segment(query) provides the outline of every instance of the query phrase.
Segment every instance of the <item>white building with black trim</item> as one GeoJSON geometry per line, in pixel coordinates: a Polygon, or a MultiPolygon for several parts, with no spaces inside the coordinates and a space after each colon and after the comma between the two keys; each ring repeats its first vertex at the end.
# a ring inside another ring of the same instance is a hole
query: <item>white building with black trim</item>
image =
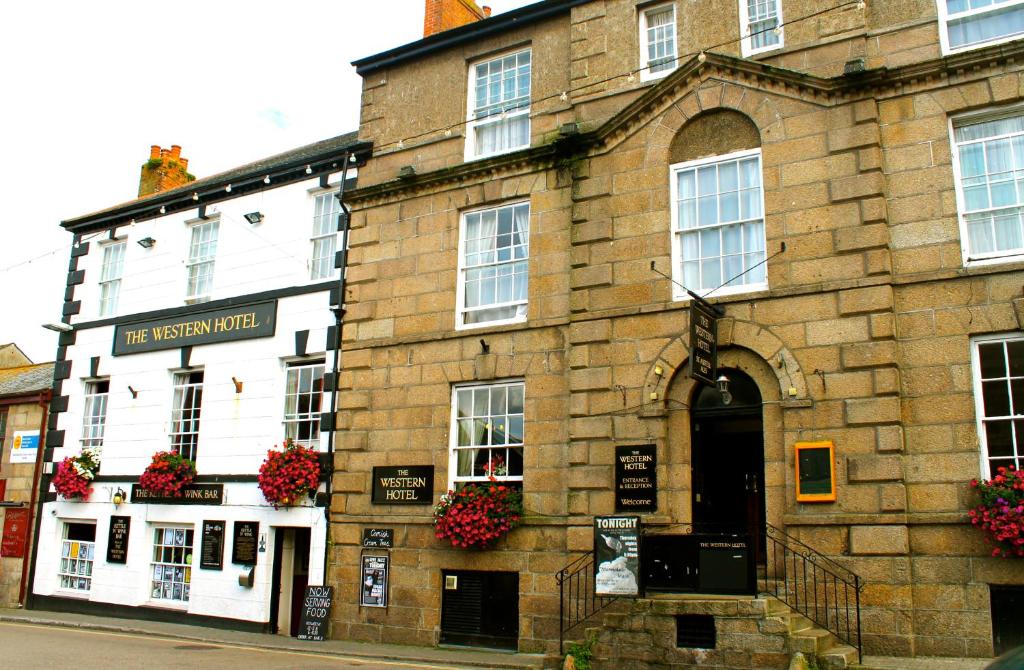
{"type": "MultiPolygon", "coordinates": [[[[329,478],[333,440],[333,395],[343,287],[345,220],[339,198],[371,148],[349,133],[62,223],[74,235],[55,372],[29,606],[295,634],[294,608],[305,585],[323,584],[329,533],[329,478]],[[278,510],[267,503],[257,485],[257,473],[269,450],[287,437],[323,452],[321,481],[317,495],[278,510]],[[198,477],[182,499],[155,499],[139,489],[138,480],[155,452],[173,450],[195,460],[198,477]],[[87,501],[62,499],[49,484],[57,464],[87,446],[101,448],[101,466],[87,501]]],[[[170,156],[157,148],[142,173],[170,156]]]]}

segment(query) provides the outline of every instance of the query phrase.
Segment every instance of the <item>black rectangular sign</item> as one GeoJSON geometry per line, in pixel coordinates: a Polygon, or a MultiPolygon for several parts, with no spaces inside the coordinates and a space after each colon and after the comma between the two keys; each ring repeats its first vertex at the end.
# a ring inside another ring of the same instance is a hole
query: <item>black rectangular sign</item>
{"type": "Polygon", "coordinates": [[[297,638],[302,640],[323,641],[326,636],[326,630],[333,597],[333,586],[307,586],[305,590],[297,638]]]}
{"type": "Polygon", "coordinates": [[[190,346],[273,336],[275,332],[277,301],[263,302],[171,317],[115,326],[113,352],[114,356],[190,346]]]}
{"type": "Polygon", "coordinates": [[[373,468],[373,485],[371,501],[375,504],[433,504],[433,486],[434,468],[431,464],[426,466],[381,466],[373,468]]]}
{"type": "Polygon", "coordinates": [[[132,503],[147,503],[189,505],[207,504],[212,505],[221,505],[223,498],[223,484],[190,484],[183,489],[181,497],[165,496],[155,494],[141,487],[137,484],[132,485],[131,499],[132,503]]]}
{"type": "Polygon", "coordinates": [[[653,512],[657,507],[656,446],[652,444],[631,446],[617,446],[615,452],[615,512],[653,512]]]}
{"type": "Polygon", "coordinates": [[[360,605],[370,607],[387,607],[389,560],[389,556],[362,556],[362,581],[360,605]]]}
{"type": "Polygon", "coordinates": [[[221,520],[209,521],[204,520],[202,524],[202,542],[200,560],[200,568],[207,569],[215,569],[219,570],[223,568],[223,559],[224,541],[226,521],[221,520]]]}
{"type": "Polygon", "coordinates": [[[717,372],[717,322],[715,314],[706,306],[693,299],[690,303],[690,377],[715,387],[717,372]]]}
{"type": "Polygon", "coordinates": [[[639,592],[640,568],[639,537],[639,516],[614,516],[612,517],[595,517],[594,536],[595,596],[637,596],[639,592]]]}
{"type": "Polygon", "coordinates": [[[362,546],[365,548],[393,548],[393,541],[394,533],[393,529],[369,528],[364,528],[362,535],[362,546]]]}
{"type": "Polygon", "coordinates": [[[111,516],[110,521],[108,537],[107,554],[106,559],[108,563],[127,564],[127,553],[130,534],[130,527],[131,517],[127,516],[111,516]]]}
{"type": "Polygon", "coordinates": [[[259,533],[259,522],[253,521],[234,521],[233,531],[232,564],[256,565],[259,533]]]}

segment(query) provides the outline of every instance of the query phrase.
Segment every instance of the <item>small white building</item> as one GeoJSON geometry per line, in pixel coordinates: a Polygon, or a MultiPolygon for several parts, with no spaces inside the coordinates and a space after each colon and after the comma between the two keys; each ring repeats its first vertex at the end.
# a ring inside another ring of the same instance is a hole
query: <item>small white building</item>
{"type": "MultiPolygon", "coordinates": [[[[329,524],[329,478],[333,438],[331,406],[341,312],[340,194],[347,167],[348,187],[370,148],[350,133],[61,223],[74,236],[45,454],[47,464],[29,606],[294,634],[302,586],[323,584],[329,524]],[[276,510],[258,489],[257,474],[270,448],[279,447],[287,436],[322,452],[322,472],[318,495],[276,510]],[[195,460],[198,477],[182,499],[152,499],[137,484],[154,453],[170,449],[195,460]],[[87,446],[101,448],[101,466],[87,501],[62,499],[49,484],[57,464],[87,446]]],[[[142,174],[171,165],[189,180],[177,146],[169,152],[156,147],[142,174]]]]}

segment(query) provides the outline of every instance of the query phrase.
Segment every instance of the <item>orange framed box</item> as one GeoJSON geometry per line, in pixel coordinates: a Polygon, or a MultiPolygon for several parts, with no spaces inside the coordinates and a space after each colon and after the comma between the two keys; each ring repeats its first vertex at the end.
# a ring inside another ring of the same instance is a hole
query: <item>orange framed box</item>
{"type": "Polygon", "coordinates": [[[836,498],[836,483],[834,461],[834,444],[830,441],[818,441],[814,442],[798,442],[794,444],[796,477],[796,502],[834,502],[836,498]]]}

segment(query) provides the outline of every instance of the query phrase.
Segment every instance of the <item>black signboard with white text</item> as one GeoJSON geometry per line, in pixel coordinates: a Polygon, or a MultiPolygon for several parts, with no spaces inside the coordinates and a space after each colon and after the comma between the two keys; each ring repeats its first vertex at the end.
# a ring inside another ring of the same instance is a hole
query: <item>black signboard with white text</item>
{"type": "Polygon", "coordinates": [[[595,517],[594,536],[595,594],[601,596],[637,596],[639,592],[640,573],[639,550],[639,516],[612,516],[610,517],[595,517]]]}
{"type": "Polygon", "coordinates": [[[717,324],[716,315],[708,305],[702,303],[694,298],[690,303],[690,377],[711,386],[715,386],[717,373],[717,324]]]}
{"type": "Polygon", "coordinates": [[[132,484],[131,495],[131,503],[149,503],[183,505],[221,505],[223,500],[224,484],[189,484],[183,488],[181,496],[167,496],[154,493],[143,488],[138,484],[132,484]]]}
{"type": "Polygon", "coordinates": [[[617,446],[615,450],[615,512],[651,512],[657,510],[657,479],[656,475],[657,461],[655,444],[629,446],[617,446]]]}
{"type": "Polygon", "coordinates": [[[393,548],[394,538],[394,530],[389,528],[388,529],[378,528],[364,528],[362,534],[362,546],[365,548],[393,548]]]}
{"type": "Polygon", "coordinates": [[[373,484],[371,502],[375,504],[433,504],[433,488],[434,468],[431,464],[423,466],[379,466],[373,468],[373,484]]]}
{"type": "Polygon", "coordinates": [[[259,533],[259,522],[253,521],[234,521],[233,532],[232,564],[256,565],[259,533]]]}
{"type": "Polygon", "coordinates": [[[323,641],[326,636],[330,610],[332,605],[333,587],[327,586],[307,586],[305,590],[297,638],[301,640],[318,641],[323,641]]]}
{"type": "Polygon", "coordinates": [[[200,569],[215,569],[219,570],[223,568],[223,556],[225,529],[226,522],[222,520],[210,521],[204,520],[202,524],[202,540],[200,556],[200,569]]]}
{"type": "Polygon", "coordinates": [[[273,336],[275,334],[277,301],[268,301],[201,312],[190,312],[177,316],[119,325],[115,327],[113,348],[112,352],[114,356],[177,348],[188,346],[273,336]]]}
{"type": "Polygon", "coordinates": [[[131,517],[127,516],[111,516],[110,521],[108,538],[107,555],[106,559],[108,563],[127,564],[127,553],[130,534],[130,529],[131,517]]]}

